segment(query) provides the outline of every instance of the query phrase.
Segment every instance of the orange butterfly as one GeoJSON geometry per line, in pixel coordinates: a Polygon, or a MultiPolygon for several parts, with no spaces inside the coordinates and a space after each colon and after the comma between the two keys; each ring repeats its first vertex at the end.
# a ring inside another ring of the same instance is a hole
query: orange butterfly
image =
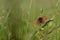
{"type": "Polygon", "coordinates": [[[41,24],[46,22],[44,21],[46,21],[48,17],[46,16],[42,16],[44,17],[39,17],[39,18],[35,20],[35,24],[41,24]]]}

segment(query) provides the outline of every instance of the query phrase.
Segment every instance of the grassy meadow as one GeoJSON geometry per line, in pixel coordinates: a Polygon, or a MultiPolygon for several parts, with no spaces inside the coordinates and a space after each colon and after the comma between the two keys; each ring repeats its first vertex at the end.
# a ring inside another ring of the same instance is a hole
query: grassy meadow
{"type": "Polygon", "coordinates": [[[60,25],[59,27],[60,23],[60,0],[0,0],[0,40],[60,40],[60,27],[59,29],[60,25]],[[34,21],[35,19],[40,17],[43,16],[47,16],[49,21],[50,17],[51,19],[53,15],[58,15],[56,16],[55,16],[54,20],[48,24],[47,25],[44,29],[45,30],[36,32],[37,30],[41,28],[44,24],[40,25],[35,24],[34,21]],[[43,12],[41,11],[43,8],[43,12]]]}

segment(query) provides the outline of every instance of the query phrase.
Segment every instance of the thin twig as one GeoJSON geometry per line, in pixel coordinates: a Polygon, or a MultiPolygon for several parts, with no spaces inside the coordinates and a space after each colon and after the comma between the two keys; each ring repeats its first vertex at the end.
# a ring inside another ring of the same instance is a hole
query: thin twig
{"type": "Polygon", "coordinates": [[[39,31],[35,31],[35,32],[31,38],[39,32],[43,38],[41,39],[43,40],[47,40],[48,38],[40,31],[42,30],[37,30],[39,31]]]}
{"type": "Polygon", "coordinates": [[[54,27],[50,32],[46,33],[49,34],[56,30],[58,28],[60,28],[60,24],[58,27],[54,27]]]}
{"type": "Polygon", "coordinates": [[[47,24],[48,26],[49,21],[50,22],[54,20],[49,20],[41,27],[44,28],[47,24]]]}

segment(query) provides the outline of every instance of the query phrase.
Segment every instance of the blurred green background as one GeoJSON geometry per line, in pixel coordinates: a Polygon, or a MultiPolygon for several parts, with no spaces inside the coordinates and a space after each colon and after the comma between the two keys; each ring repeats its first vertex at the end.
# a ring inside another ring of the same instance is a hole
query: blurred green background
{"type": "Polygon", "coordinates": [[[55,30],[51,33],[49,35],[45,34],[50,30],[52,29],[50,28],[57,27],[59,24],[60,26],[60,0],[0,0],[0,40],[60,40],[60,28],[59,28],[55,30]],[[54,15],[58,13],[59,15],[58,17],[57,15],[52,23],[51,27],[50,24],[46,27],[45,26],[45,30],[41,32],[39,32],[36,34],[34,34],[36,30],[37,30],[41,27],[38,25],[34,24],[34,20],[39,17],[42,16],[48,16],[48,19],[52,17],[52,15],[54,15]],[[41,13],[41,9],[43,8],[43,13],[41,13]]]}

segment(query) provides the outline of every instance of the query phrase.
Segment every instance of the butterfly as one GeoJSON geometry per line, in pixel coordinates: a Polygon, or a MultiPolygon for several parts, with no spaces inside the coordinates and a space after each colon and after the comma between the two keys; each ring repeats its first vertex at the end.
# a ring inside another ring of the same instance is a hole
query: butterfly
{"type": "Polygon", "coordinates": [[[34,21],[36,25],[37,24],[42,24],[46,22],[44,21],[46,21],[48,17],[47,16],[43,16],[38,18],[34,21]]]}

